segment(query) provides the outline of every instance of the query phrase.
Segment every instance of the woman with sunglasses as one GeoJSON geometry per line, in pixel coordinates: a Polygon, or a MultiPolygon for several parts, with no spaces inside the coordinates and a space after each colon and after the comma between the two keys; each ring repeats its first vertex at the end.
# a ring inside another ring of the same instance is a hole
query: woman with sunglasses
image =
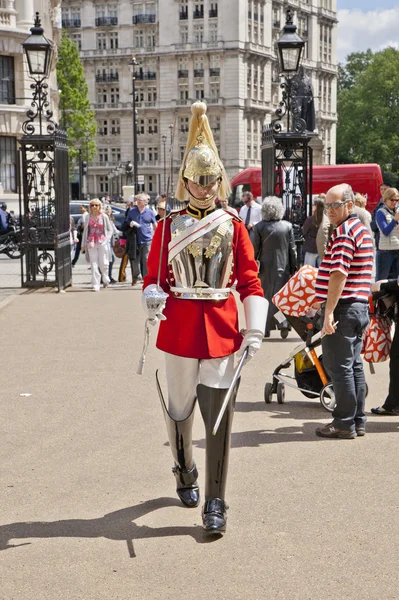
{"type": "Polygon", "coordinates": [[[87,253],[86,256],[89,260],[91,267],[92,281],[93,291],[100,291],[101,278],[105,288],[107,287],[110,281],[107,273],[110,260],[109,253],[109,245],[113,233],[113,229],[108,216],[102,212],[102,205],[98,199],[92,199],[89,205],[89,213],[84,214],[84,227],[82,239],[82,251],[87,253]]]}
{"type": "Polygon", "coordinates": [[[387,188],[382,196],[383,206],[377,211],[376,218],[377,225],[380,232],[379,244],[379,248],[377,252],[376,269],[376,280],[387,280],[389,275],[393,278],[397,278],[399,274],[399,231],[398,226],[399,216],[399,212],[396,212],[396,207],[399,200],[399,191],[395,188],[387,188]]]}

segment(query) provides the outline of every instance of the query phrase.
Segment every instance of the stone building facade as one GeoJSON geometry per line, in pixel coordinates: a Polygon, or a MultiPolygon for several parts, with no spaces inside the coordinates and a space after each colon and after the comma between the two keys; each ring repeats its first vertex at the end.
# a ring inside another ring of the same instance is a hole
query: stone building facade
{"type": "MultiPolygon", "coordinates": [[[[29,107],[29,101],[32,96],[30,85],[32,81],[28,76],[27,64],[23,52],[22,44],[30,33],[30,28],[34,25],[35,11],[39,12],[45,36],[55,43],[55,51],[61,35],[61,9],[59,0],[0,0],[0,193],[12,194],[17,192],[16,167],[17,139],[23,134],[22,125],[26,118],[26,112],[29,107]]],[[[55,72],[56,56],[55,52],[49,80],[49,93],[51,106],[57,119],[58,95],[55,72]]]]}
{"type": "Polygon", "coordinates": [[[136,56],[135,81],[136,94],[138,175],[144,189],[151,194],[164,190],[171,157],[173,156],[172,183],[176,183],[185,145],[191,102],[197,99],[204,99],[222,159],[230,177],[249,166],[261,166],[261,135],[263,125],[270,122],[281,93],[275,44],[285,23],[285,10],[291,6],[299,34],[307,41],[303,65],[313,84],[319,140],[316,144],[315,163],[335,163],[336,103],[336,0],[118,0],[62,0],[62,25],[78,45],[88,81],[90,99],[98,121],[97,157],[88,170],[88,190],[92,194],[118,193],[125,182],[124,164],[133,160],[132,69],[130,65],[132,53],[136,56]]]}

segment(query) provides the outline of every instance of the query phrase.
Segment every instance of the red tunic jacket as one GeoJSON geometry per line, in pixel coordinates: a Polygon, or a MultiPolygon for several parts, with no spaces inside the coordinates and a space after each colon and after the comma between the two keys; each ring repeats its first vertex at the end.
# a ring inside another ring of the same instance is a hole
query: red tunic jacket
{"type": "MultiPolygon", "coordinates": [[[[237,351],[240,347],[243,339],[238,328],[238,313],[234,296],[232,292],[227,299],[218,301],[206,300],[191,300],[176,298],[170,294],[168,263],[168,245],[171,239],[171,218],[167,217],[165,225],[164,243],[160,279],[160,284],[163,290],[169,294],[164,312],[167,321],[161,321],[156,345],[160,350],[182,357],[201,359],[217,358],[227,356],[237,351]]],[[[244,224],[234,217],[233,251],[234,261],[233,271],[231,279],[233,283],[237,280],[236,288],[242,301],[249,295],[264,296],[257,273],[257,267],[254,257],[253,247],[244,224]]],[[[160,221],[154,235],[147,264],[148,272],[144,279],[144,288],[157,282],[163,221],[160,221]]],[[[187,212],[182,209],[181,214],[187,212]]]]}

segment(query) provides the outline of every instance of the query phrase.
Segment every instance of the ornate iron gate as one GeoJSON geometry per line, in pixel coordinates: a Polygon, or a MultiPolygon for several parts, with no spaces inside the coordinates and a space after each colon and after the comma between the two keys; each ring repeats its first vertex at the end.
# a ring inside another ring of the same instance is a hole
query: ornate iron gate
{"type": "Polygon", "coordinates": [[[29,122],[27,132],[20,140],[20,161],[22,168],[22,191],[20,185],[20,206],[22,247],[23,251],[21,269],[22,287],[57,286],[59,291],[72,284],[69,203],[69,182],[67,136],[65,132],[54,127],[49,135],[37,135],[29,133],[29,122]]]}

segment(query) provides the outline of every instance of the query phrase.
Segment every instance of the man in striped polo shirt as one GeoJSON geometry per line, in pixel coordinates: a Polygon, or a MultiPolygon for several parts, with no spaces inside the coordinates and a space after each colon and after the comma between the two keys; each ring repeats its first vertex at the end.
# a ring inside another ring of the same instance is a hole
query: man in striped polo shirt
{"type": "Polygon", "coordinates": [[[333,187],[326,193],[325,210],[331,222],[336,227],[329,242],[316,279],[316,299],[322,306],[322,340],[323,362],[332,382],[336,400],[332,423],[316,429],[316,434],[321,437],[347,439],[365,435],[365,407],[366,385],[361,352],[363,331],[368,323],[368,297],[370,293],[373,258],[373,244],[370,234],[354,213],[354,195],[351,187],[345,183],[333,187]]]}

